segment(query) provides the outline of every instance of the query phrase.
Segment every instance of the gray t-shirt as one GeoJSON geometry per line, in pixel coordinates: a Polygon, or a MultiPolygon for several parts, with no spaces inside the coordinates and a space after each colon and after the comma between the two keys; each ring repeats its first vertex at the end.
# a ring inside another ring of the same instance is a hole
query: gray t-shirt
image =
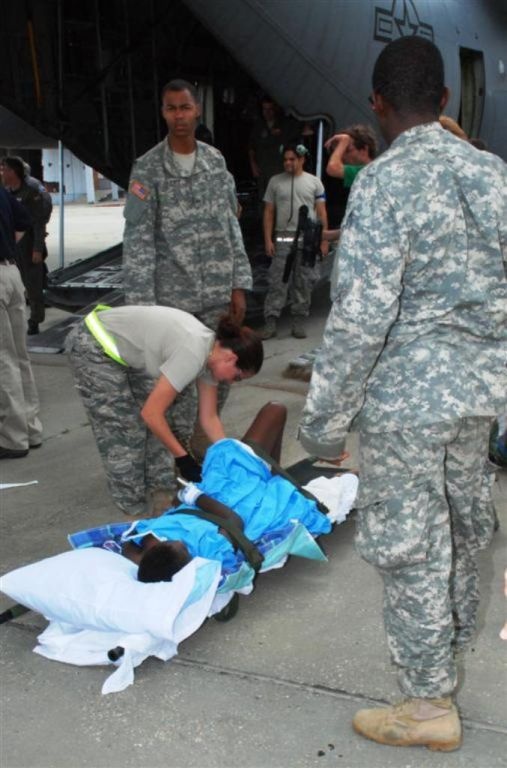
{"type": "Polygon", "coordinates": [[[173,151],[173,156],[175,160],[181,169],[183,176],[191,175],[194,167],[196,155],[195,149],[193,152],[188,154],[184,154],[178,153],[173,151]]]}
{"type": "Polygon", "coordinates": [[[215,334],[189,313],[177,309],[159,306],[125,306],[99,312],[98,316],[105,328],[115,339],[120,355],[127,364],[135,369],[144,370],[153,377],[163,374],[179,393],[196,378],[203,377],[209,383],[215,383],[206,367],[206,362],[215,341],[215,334]]]}
{"type": "Polygon", "coordinates": [[[275,205],[275,231],[280,232],[296,232],[300,205],[307,205],[310,219],[315,220],[315,205],[318,200],[325,200],[325,192],[323,184],[318,177],[303,171],[299,176],[294,176],[285,172],[274,176],[270,179],[263,199],[264,201],[275,205]]]}

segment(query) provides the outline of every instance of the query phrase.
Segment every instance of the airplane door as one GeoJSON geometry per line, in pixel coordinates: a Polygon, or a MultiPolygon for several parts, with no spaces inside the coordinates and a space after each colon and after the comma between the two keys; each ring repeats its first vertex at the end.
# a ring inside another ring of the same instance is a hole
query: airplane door
{"type": "Polygon", "coordinates": [[[459,119],[459,123],[469,137],[479,137],[484,106],[485,92],[485,73],[483,52],[461,47],[460,52],[461,86],[461,99],[459,119]]]}
{"type": "Polygon", "coordinates": [[[212,84],[200,82],[197,89],[198,93],[199,101],[201,105],[201,122],[211,133],[211,137],[214,138],[215,132],[214,97],[212,84]]]}

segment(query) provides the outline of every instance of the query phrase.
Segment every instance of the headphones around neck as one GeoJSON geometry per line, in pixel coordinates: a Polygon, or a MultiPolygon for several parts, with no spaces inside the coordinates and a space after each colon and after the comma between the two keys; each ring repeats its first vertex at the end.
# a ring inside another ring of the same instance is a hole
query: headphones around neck
{"type": "Polygon", "coordinates": [[[309,150],[302,144],[298,144],[296,145],[285,145],[287,146],[281,145],[280,148],[280,154],[283,155],[286,151],[290,150],[295,152],[298,157],[305,157],[309,154],[309,150]]]}

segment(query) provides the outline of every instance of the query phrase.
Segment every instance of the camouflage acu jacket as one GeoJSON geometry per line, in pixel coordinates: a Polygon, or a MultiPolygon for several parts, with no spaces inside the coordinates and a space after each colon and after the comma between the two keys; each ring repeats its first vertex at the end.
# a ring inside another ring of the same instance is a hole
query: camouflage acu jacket
{"type": "Polygon", "coordinates": [[[331,458],[339,455],[348,429],[381,432],[452,420],[460,417],[498,414],[507,402],[507,241],[506,166],[499,157],[478,150],[442,129],[437,123],[421,125],[402,133],[382,156],[364,168],[352,187],[332,279],[332,307],[327,321],[321,352],[316,361],[300,428],[300,438],[307,451],[331,458]]]}
{"type": "Polygon", "coordinates": [[[192,173],[185,175],[175,160],[166,139],[136,161],[132,170],[124,216],[126,220],[124,234],[123,251],[125,299],[128,304],[160,304],[194,312],[229,302],[232,288],[252,288],[251,272],[236,214],[236,202],[233,178],[226,168],[224,159],[219,150],[197,141],[196,159],[192,173]]]}

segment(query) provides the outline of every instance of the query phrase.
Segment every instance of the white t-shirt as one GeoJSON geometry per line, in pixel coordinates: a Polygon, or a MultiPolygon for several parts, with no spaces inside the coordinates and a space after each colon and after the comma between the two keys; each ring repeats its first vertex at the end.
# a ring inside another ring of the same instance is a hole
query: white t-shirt
{"type": "Polygon", "coordinates": [[[263,199],[264,201],[275,205],[275,231],[280,232],[296,232],[300,205],[307,205],[310,219],[316,220],[315,205],[318,200],[325,200],[325,192],[323,184],[318,177],[303,171],[300,175],[294,176],[285,172],[274,176],[270,179],[263,199]]]}
{"type": "Polygon", "coordinates": [[[207,359],[212,350],[216,335],[192,315],[184,311],[173,308],[158,306],[125,306],[102,311],[97,314],[106,329],[115,339],[120,355],[129,366],[139,370],[144,370],[156,379],[162,373],[179,393],[189,384],[197,378],[204,377],[208,383],[215,383],[206,367],[207,359]]]}

